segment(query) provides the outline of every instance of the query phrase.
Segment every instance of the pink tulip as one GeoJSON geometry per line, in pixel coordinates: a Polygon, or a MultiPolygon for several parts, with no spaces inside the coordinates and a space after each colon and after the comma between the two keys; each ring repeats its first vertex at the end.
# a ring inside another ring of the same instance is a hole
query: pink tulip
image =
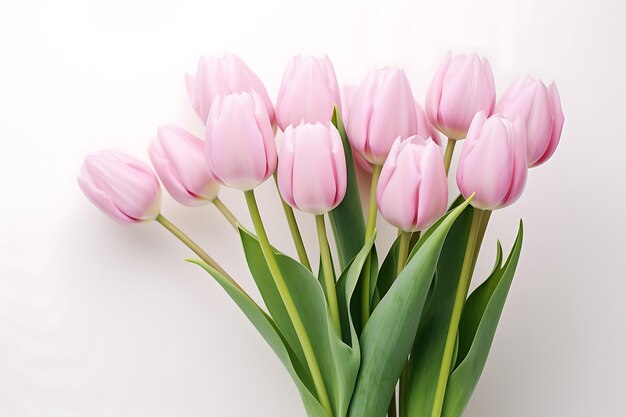
{"type": "MultiPolygon", "coordinates": [[[[442,146],[441,138],[439,133],[430,122],[427,118],[422,108],[416,100],[415,104],[417,123],[417,135],[418,135],[424,138],[431,138],[437,145],[442,146]]],[[[373,172],[373,168],[372,164],[364,159],[359,153],[355,152],[354,157],[355,162],[366,172],[371,173],[373,172]]]]}
{"type": "Polygon", "coordinates": [[[358,89],[350,107],[347,131],[353,150],[369,162],[378,165],[383,164],[396,137],[406,138],[417,133],[417,125],[415,104],[409,81],[403,71],[397,68],[385,68],[370,72],[358,89]]]}
{"type": "Polygon", "coordinates": [[[344,84],[341,89],[341,95],[342,99],[341,104],[342,104],[341,109],[341,114],[344,127],[348,125],[348,118],[350,107],[354,100],[358,86],[351,84],[344,84]]]}
{"type": "Polygon", "coordinates": [[[336,207],[343,199],[346,191],[347,179],[345,155],[340,135],[336,128],[330,123],[318,123],[312,124],[302,124],[294,128],[291,124],[285,131],[279,158],[278,171],[278,182],[280,191],[283,198],[289,205],[302,211],[316,215],[325,213],[336,207]]]}
{"type": "Polygon", "coordinates": [[[209,203],[218,195],[219,185],[212,177],[206,165],[204,154],[204,145],[202,140],[181,128],[174,126],[163,126],[158,128],[157,137],[149,147],[149,155],[153,165],[163,184],[170,194],[181,204],[189,206],[197,206],[209,203]]]}
{"type": "Polygon", "coordinates": [[[161,193],[158,179],[147,165],[131,156],[115,151],[103,151],[85,158],[78,180],[79,185],[89,200],[112,219],[125,223],[136,223],[142,221],[155,219],[159,215],[161,203],[161,193]]]}
{"type": "Polygon", "coordinates": [[[526,144],[528,163],[529,167],[538,166],[550,158],[556,149],[560,139],[564,121],[558,90],[554,83],[547,86],[539,80],[526,76],[515,81],[505,92],[496,106],[496,112],[501,113],[506,117],[512,119],[518,116],[524,120],[526,128],[526,144]]]}
{"type": "Polygon", "coordinates": [[[257,96],[246,93],[235,93],[224,97],[217,97],[207,117],[205,136],[205,157],[211,175],[220,183],[230,187],[242,190],[250,190],[259,185],[272,175],[276,167],[277,156],[273,130],[267,111],[262,102],[257,96]]]}
{"type": "Polygon", "coordinates": [[[418,135],[424,138],[431,138],[437,145],[442,146],[442,140],[440,135],[436,128],[432,124],[428,119],[421,105],[416,101],[415,103],[417,119],[417,135],[418,135]]]}
{"type": "Polygon", "coordinates": [[[399,138],[394,142],[387,159],[382,169],[376,193],[378,207],[382,215],[388,222],[404,231],[414,231],[426,229],[442,216],[446,212],[448,199],[447,179],[440,147],[430,138],[426,139],[417,135],[403,140],[399,138]]]}
{"type": "Polygon", "coordinates": [[[458,55],[453,58],[449,52],[444,58],[437,71],[428,91],[426,99],[426,112],[433,125],[448,137],[452,139],[463,139],[466,135],[473,117],[477,112],[482,111],[488,116],[492,113],[495,102],[495,86],[491,68],[489,62],[476,54],[458,55]]]}
{"type": "Polygon", "coordinates": [[[491,210],[507,206],[515,202],[520,196],[525,186],[527,174],[527,162],[525,142],[525,128],[523,120],[518,117],[512,122],[497,113],[487,119],[484,113],[480,112],[473,119],[464,145],[461,154],[457,170],[457,184],[463,196],[467,199],[471,194],[476,193],[471,204],[478,208],[491,210]]]}
{"type": "Polygon", "coordinates": [[[341,103],[339,89],[335,73],[331,62],[327,56],[320,58],[295,56],[289,63],[283,75],[276,105],[276,117],[279,127],[284,131],[288,125],[298,126],[301,122],[309,123],[320,122],[330,122],[335,104],[341,109],[341,103]]]}
{"type": "Polygon", "coordinates": [[[230,53],[220,58],[201,56],[198,66],[196,75],[186,74],[185,80],[187,90],[192,106],[204,124],[205,123],[213,101],[218,95],[225,96],[230,94],[244,92],[255,93],[261,98],[271,121],[275,120],[273,106],[266,89],[258,76],[237,56],[230,53]]]}

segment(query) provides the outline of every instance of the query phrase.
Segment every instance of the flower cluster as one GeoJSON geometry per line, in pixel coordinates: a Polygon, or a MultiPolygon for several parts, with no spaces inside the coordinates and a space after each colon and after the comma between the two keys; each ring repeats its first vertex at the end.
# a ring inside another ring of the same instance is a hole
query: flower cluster
{"type": "Polygon", "coordinates": [[[496,265],[493,282],[475,303],[501,297],[467,320],[472,328],[462,330],[464,309],[474,266],[491,212],[516,202],[524,190],[529,168],[544,164],[553,154],[560,140],[564,119],[557,87],[527,76],[515,81],[498,100],[490,62],[476,54],[446,55],[430,84],[423,107],[416,99],[405,71],[391,66],[371,71],[359,85],[340,88],[330,58],[294,57],[285,70],[275,106],[259,77],[239,57],[201,58],[195,75],[185,76],[190,103],[205,127],[202,139],[177,126],[160,126],[148,151],[154,170],[135,158],[117,151],[105,151],[86,157],[77,182],[89,199],[110,217],[126,224],[156,219],[200,257],[202,266],[216,278],[269,342],[295,378],[310,416],[351,417],[371,416],[396,415],[393,391],[399,379],[402,400],[399,415],[460,416],[481,373],[508,288],[495,292],[501,281],[510,286],[521,247],[522,229],[507,261],[496,265]],[[261,309],[220,265],[161,214],[161,191],[158,178],[174,199],[186,206],[213,204],[240,233],[248,264],[269,311],[261,309]],[[275,179],[300,263],[279,253],[269,242],[253,190],[273,175],[275,179]],[[292,209],[315,215],[320,251],[320,273],[315,277],[292,209]],[[220,185],[244,191],[255,234],[244,229],[218,197],[220,185]],[[379,270],[374,243],[377,213],[398,229],[398,238],[379,270]],[[484,316],[491,322],[471,352],[479,352],[466,374],[449,387],[453,372],[472,341],[458,341],[474,331],[484,316]],[[464,200],[448,210],[448,176],[455,146],[463,140],[455,182],[464,200]],[[353,161],[372,177],[366,223],[363,216],[353,161]],[[428,344],[442,349],[423,359],[432,368],[420,369],[419,337],[423,333],[438,339],[428,344]],[[333,227],[340,262],[333,262],[326,230],[327,214],[333,227]],[[450,248],[442,252],[447,234],[457,220],[466,222],[450,248]],[[443,304],[422,316],[429,293],[443,304]],[[442,261],[446,265],[437,280],[449,280],[446,285],[431,285],[442,261]],[[424,383],[401,378],[405,373],[416,378],[433,377],[424,383]],[[283,132],[279,151],[275,138],[278,128],[283,132]],[[473,214],[459,220],[465,208],[473,214]],[[438,257],[443,252],[456,259],[449,260],[438,257]],[[454,288],[453,294],[437,294],[454,288]],[[434,331],[443,322],[447,328],[434,331]]]}
{"type": "MultiPolygon", "coordinates": [[[[442,62],[426,95],[425,112],[415,99],[405,71],[390,67],[371,71],[358,87],[344,87],[343,106],[334,69],[328,57],[294,57],[285,70],[275,108],[258,76],[236,55],[227,55],[221,58],[201,58],[196,75],[186,75],[186,86],[192,106],[206,126],[203,141],[178,126],[161,126],[149,150],[150,158],[165,188],[179,203],[194,206],[214,201],[220,184],[242,190],[252,190],[276,172],[282,197],[292,207],[313,214],[325,213],[337,206],[345,194],[346,164],[339,131],[330,122],[335,106],[342,109],[348,138],[357,164],[371,172],[376,165],[383,169],[376,193],[379,208],[384,218],[402,230],[423,230],[435,222],[446,210],[448,159],[444,167],[439,130],[453,142],[467,137],[455,178],[464,197],[476,193],[472,204],[483,209],[494,209],[506,206],[517,200],[524,188],[527,168],[542,164],[555,152],[564,121],[557,88],[530,77],[522,77],[510,86],[497,103],[493,76],[489,62],[475,54],[452,56],[448,54],[442,62]],[[285,132],[279,159],[274,140],[276,125],[285,132]]],[[[148,168],[138,161],[118,153],[105,152],[87,157],[79,182],[86,195],[109,215],[124,222],[156,218],[160,195],[148,168]]]]}

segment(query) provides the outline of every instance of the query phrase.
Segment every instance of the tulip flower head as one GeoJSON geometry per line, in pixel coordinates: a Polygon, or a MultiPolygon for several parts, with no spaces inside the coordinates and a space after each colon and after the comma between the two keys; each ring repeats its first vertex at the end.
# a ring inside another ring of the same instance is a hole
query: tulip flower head
{"type": "Polygon", "coordinates": [[[252,189],[259,185],[272,175],[276,167],[277,161],[277,156],[273,130],[266,108],[260,98],[254,94],[250,94],[243,92],[216,98],[207,118],[205,136],[205,159],[211,175],[221,184],[244,191],[252,189]]]}
{"type": "Polygon", "coordinates": [[[149,155],[155,169],[167,191],[180,203],[187,206],[198,206],[206,204],[213,200],[218,195],[219,185],[211,175],[207,167],[204,154],[204,145],[202,140],[183,129],[175,126],[162,126],[158,128],[157,137],[149,147],[149,155]]]}
{"type": "Polygon", "coordinates": [[[313,124],[307,123],[301,124],[296,127],[288,126],[284,133],[278,166],[278,184],[283,199],[291,206],[302,211],[317,215],[325,213],[336,207],[344,199],[347,183],[346,163],[343,146],[340,135],[335,126],[329,123],[317,123],[313,124]]]}
{"type": "MultiPolygon", "coordinates": [[[[426,138],[431,138],[437,145],[442,146],[441,138],[439,133],[430,122],[427,118],[424,111],[418,102],[416,100],[415,105],[417,125],[417,135],[426,138]]],[[[373,173],[373,165],[362,157],[358,152],[353,153],[356,164],[360,166],[366,173],[373,173]]]]}
{"type": "Polygon", "coordinates": [[[480,57],[476,54],[460,55],[453,57],[448,53],[444,58],[439,67],[429,88],[426,99],[426,114],[434,126],[449,138],[457,140],[465,138],[474,115],[482,110],[488,117],[492,113],[495,103],[495,85],[490,65],[486,58],[480,57]]]}
{"type": "Polygon", "coordinates": [[[247,92],[257,94],[264,104],[271,121],[274,121],[274,112],[272,103],[265,87],[258,77],[237,55],[227,54],[220,58],[214,57],[200,57],[196,75],[186,74],[185,81],[187,90],[192,106],[202,121],[206,123],[207,117],[213,102],[218,95],[223,96],[233,93],[247,92]]]}
{"type": "Polygon", "coordinates": [[[518,116],[522,118],[525,123],[526,131],[526,144],[528,163],[529,167],[538,166],[550,158],[555,151],[560,139],[564,121],[559,94],[556,85],[553,83],[547,86],[539,80],[526,76],[515,81],[505,92],[497,104],[495,112],[501,113],[506,117],[512,119],[518,116]]]}
{"type": "Polygon", "coordinates": [[[84,161],[78,181],[80,187],[91,202],[111,218],[122,223],[135,223],[147,220],[153,220],[159,215],[161,203],[161,194],[160,187],[157,177],[147,165],[135,158],[118,151],[102,151],[96,154],[87,156],[84,161]]]}
{"type": "Polygon", "coordinates": [[[477,208],[492,210],[507,206],[515,202],[520,196],[525,186],[527,175],[526,138],[524,122],[519,116],[512,122],[498,113],[488,118],[482,111],[474,117],[461,153],[456,175],[457,183],[462,195],[466,198],[475,193],[471,204],[477,208]]]}
{"type": "Polygon", "coordinates": [[[386,159],[392,145],[397,137],[406,138],[417,134],[417,124],[415,104],[408,79],[403,70],[396,68],[385,68],[370,72],[358,88],[350,107],[347,130],[352,149],[369,162],[378,165],[382,165],[386,159]]]}
{"type": "Polygon", "coordinates": [[[426,229],[446,213],[448,198],[447,178],[444,166],[440,147],[430,138],[426,139],[417,135],[403,140],[399,138],[394,142],[387,159],[382,169],[376,193],[378,207],[382,216],[390,223],[403,231],[412,232],[426,229]]]}
{"type": "Polygon", "coordinates": [[[428,119],[425,112],[420,104],[416,100],[415,104],[417,121],[417,135],[426,138],[431,138],[437,145],[442,146],[442,140],[439,132],[432,124],[428,119]]]}
{"type": "Polygon", "coordinates": [[[344,84],[341,89],[341,95],[342,99],[341,104],[342,104],[341,109],[341,114],[344,126],[348,126],[348,117],[351,105],[353,103],[356,92],[358,87],[353,84],[344,84]]]}
{"type": "Polygon", "coordinates": [[[334,69],[330,60],[327,56],[320,58],[295,56],[289,63],[283,76],[276,104],[276,117],[279,127],[284,131],[288,125],[298,126],[301,122],[310,123],[319,122],[323,123],[330,122],[335,104],[341,109],[341,103],[339,89],[334,69]]]}

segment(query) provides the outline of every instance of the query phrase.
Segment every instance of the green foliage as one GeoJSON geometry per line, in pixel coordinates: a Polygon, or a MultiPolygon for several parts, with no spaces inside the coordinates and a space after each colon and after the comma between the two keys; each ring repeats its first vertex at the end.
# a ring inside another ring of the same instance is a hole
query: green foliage
{"type": "MultiPolygon", "coordinates": [[[[419,326],[409,362],[409,371],[407,407],[408,417],[414,417],[431,416],[432,408],[450,321],[463,260],[472,220],[474,208],[470,206],[461,213],[446,237],[437,266],[437,281],[433,288],[432,297],[420,320],[419,326]]],[[[451,206],[455,207],[462,203],[463,199],[459,197],[451,206]]]]}
{"type": "Polygon", "coordinates": [[[372,314],[364,329],[360,340],[362,355],[360,372],[350,408],[349,417],[384,417],[395,386],[413,343],[424,304],[426,300],[444,240],[452,224],[468,205],[467,200],[441,220],[420,241],[413,251],[405,268],[395,280],[372,314]]]}
{"type": "Polygon", "coordinates": [[[520,256],[523,238],[523,225],[521,220],[518,233],[510,254],[504,265],[500,265],[502,257],[502,250],[498,242],[498,256],[495,268],[491,276],[472,293],[466,302],[459,328],[459,350],[456,361],[456,365],[449,378],[444,401],[442,417],[457,417],[461,416],[477,384],[487,359],[495,334],[497,327],[515,272],[520,256]]]}
{"type": "Polygon", "coordinates": [[[343,144],[347,171],[347,187],[345,196],[341,203],[334,209],[329,212],[329,218],[331,223],[339,257],[339,264],[342,271],[346,266],[364,246],[365,224],[352,153],[339,111],[336,106],[332,116],[332,122],[337,128],[341,136],[343,144]]]}

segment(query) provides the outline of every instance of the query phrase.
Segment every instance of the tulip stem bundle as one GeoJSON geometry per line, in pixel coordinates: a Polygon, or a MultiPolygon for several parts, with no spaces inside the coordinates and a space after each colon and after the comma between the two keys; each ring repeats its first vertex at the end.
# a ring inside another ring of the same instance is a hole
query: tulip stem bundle
{"type": "MultiPolygon", "coordinates": [[[[378,183],[382,169],[382,165],[374,165],[372,173],[369,199],[367,221],[365,232],[365,241],[371,238],[375,231],[376,227],[377,214],[378,210],[377,206],[376,195],[378,183]]],[[[369,318],[371,310],[370,304],[371,298],[370,284],[371,276],[371,256],[366,261],[362,278],[362,299],[361,303],[362,325],[364,326],[369,318]]]]}
{"type": "Polygon", "coordinates": [[[212,201],[213,204],[235,229],[237,231],[239,223],[237,219],[234,215],[218,197],[215,197],[212,201]]]}
{"type": "Polygon", "coordinates": [[[324,278],[325,292],[329,306],[330,314],[338,334],[341,334],[341,328],[339,312],[335,283],[334,271],[326,230],[324,215],[316,215],[315,217],[319,244],[321,261],[322,265],[324,278]]]}
{"type": "Polygon", "coordinates": [[[253,190],[249,190],[244,192],[251,218],[266,262],[282,300],[293,324],[295,331],[300,342],[313,380],[319,401],[330,417],[333,414],[328,395],[316,356],[310,340],[292,296],[288,289],[265,230],[253,190]]]}

